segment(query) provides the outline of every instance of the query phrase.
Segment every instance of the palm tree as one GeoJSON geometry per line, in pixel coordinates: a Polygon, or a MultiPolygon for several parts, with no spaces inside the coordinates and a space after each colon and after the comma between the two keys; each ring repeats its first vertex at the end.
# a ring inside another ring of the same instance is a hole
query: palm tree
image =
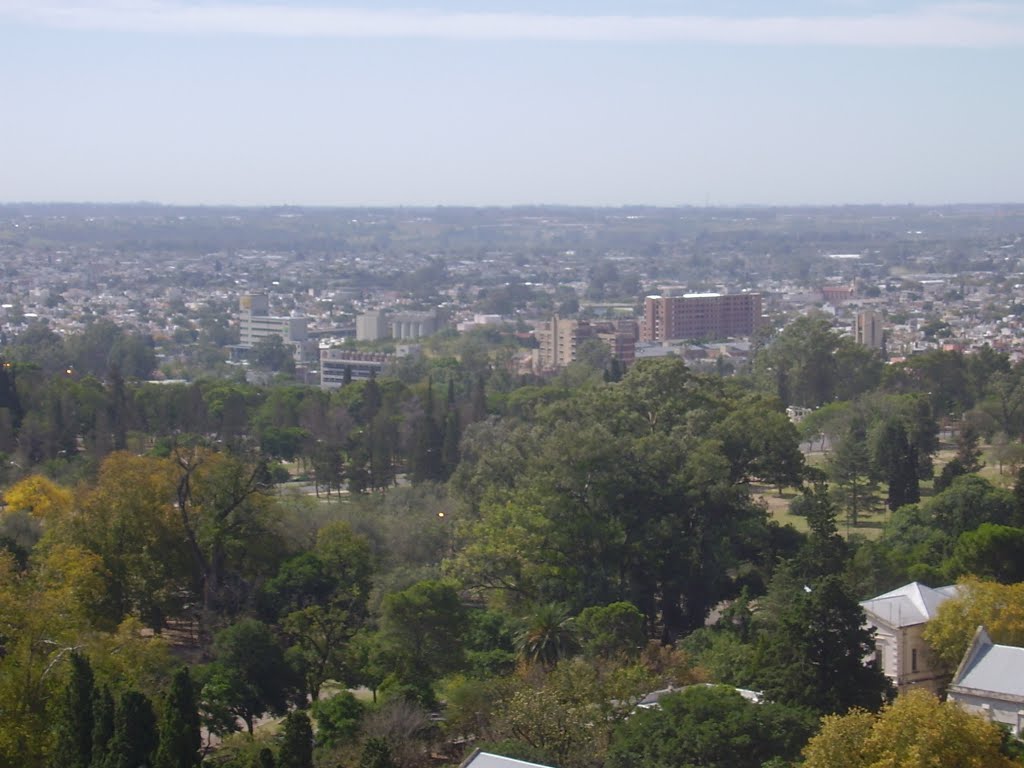
{"type": "Polygon", "coordinates": [[[550,668],[576,652],[579,647],[572,618],[568,615],[563,607],[553,603],[536,606],[533,611],[522,620],[522,628],[516,638],[516,647],[521,659],[530,664],[539,664],[546,668],[550,668]]]}

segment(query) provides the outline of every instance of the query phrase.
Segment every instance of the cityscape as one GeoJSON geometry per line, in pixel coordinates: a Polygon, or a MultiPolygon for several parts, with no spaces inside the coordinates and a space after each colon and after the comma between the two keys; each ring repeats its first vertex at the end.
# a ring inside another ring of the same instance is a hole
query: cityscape
{"type": "Polygon", "coordinates": [[[1024,763],[1024,103],[1024,3],[976,0],[558,1],[380,0],[0,0],[0,87],[6,108],[0,124],[0,768],[1021,768],[1024,763]]]}

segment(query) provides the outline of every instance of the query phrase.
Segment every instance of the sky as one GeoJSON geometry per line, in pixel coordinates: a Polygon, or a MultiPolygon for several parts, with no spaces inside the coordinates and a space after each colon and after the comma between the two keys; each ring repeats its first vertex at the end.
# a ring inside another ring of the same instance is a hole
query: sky
{"type": "Polygon", "coordinates": [[[893,0],[363,0],[362,4],[239,0],[0,0],[0,202],[147,202],[218,205],[770,205],[892,203],[1024,202],[1024,0],[960,3],[893,0]]]}

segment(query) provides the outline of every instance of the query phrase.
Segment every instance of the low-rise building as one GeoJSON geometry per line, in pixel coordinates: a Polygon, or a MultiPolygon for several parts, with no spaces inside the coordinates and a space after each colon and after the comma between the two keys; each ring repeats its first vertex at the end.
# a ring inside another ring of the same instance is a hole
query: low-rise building
{"type": "Polygon", "coordinates": [[[1006,727],[1019,739],[1024,733],[1024,648],[993,643],[985,628],[979,626],[970,645],[959,666],[948,689],[948,699],[957,703],[965,709],[1006,727]]]}
{"type": "Polygon", "coordinates": [[[876,650],[875,661],[881,670],[901,693],[912,687],[923,687],[937,694],[949,680],[950,673],[939,661],[924,639],[923,632],[927,622],[934,618],[940,605],[957,594],[957,585],[951,585],[933,589],[916,581],[861,603],[868,623],[875,631],[876,650]]]}

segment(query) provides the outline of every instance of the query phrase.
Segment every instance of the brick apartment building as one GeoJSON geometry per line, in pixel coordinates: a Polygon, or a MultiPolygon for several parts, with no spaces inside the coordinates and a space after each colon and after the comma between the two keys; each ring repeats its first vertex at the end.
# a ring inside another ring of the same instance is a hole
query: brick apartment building
{"type": "Polygon", "coordinates": [[[761,322],[762,301],[760,293],[725,294],[711,293],[696,293],[679,296],[646,296],[640,331],[640,341],[697,340],[717,340],[731,337],[752,335],[761,322]]]}

